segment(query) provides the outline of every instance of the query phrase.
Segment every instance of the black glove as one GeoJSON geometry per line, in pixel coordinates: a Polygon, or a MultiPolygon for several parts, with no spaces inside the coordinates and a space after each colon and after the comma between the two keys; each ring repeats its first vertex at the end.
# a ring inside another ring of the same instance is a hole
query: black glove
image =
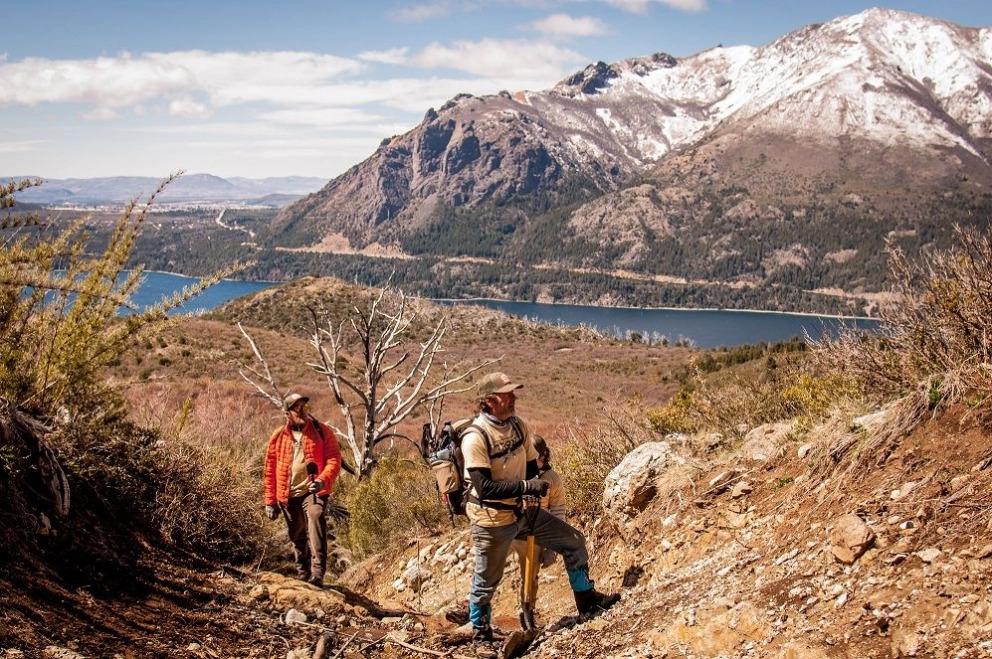
{"type": "Polygon", "coordinates": [[[530,495],[543,497],[547,495],[550,485],[547,481],[537,478],[522,481],[523,487],[523,495],[530,495]]]}
{"type": "Polygon", "coordinates": [[[265,505],[265,514],[268,519],[273,521],[276,520],[279,515],[278,508],[274,505],[265,505]]]}
{"type": "Polygon", "coordinates": [[[323,481],[314,479],[316,480],[312,480],[308,486],[308,493],[316,493],[324,489],[323,481]]]}

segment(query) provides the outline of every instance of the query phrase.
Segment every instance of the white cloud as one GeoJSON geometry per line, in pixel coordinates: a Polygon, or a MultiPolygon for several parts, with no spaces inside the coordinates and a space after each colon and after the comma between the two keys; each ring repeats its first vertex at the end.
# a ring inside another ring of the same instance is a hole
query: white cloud
{"type": "Polygon", "coordinates": [[[174,99],[170,102],[168,110],[170,115],[178,117],[189,118],[202,118],[210,116],[212,114],[209,108],[202,104],[188,97],[174,99]]]}
{"type": "Polygon", "coordinates": [[[418,22],[450,15],[454,13],[476,9],[482,5],[481,0],[436,0],[431,2],[414,5],[396,10],[390,14],[393,19],[404,22],[418,22]]]}
{"type": "Polygon", "coordinates": [[[266,90],[262,98],[252,98],[247,100],[267,100],[277,96],[280,87],[303,85],[320,85],[343,75],[358,73],[364,67],[360,62],[331,55],[301,52],[210,52],[196,50],[146,54],[135,56],[125,53],[115,57],[73,60],[55,60],[39,58],[27,58],[16,62],[0,63],[0,105],[33,105],[45,102],[84,102],[103,108],[127,107],[156,98],[184,98],[193,93],[204,93],[216,103],[236,101],[242,97],[229,91],[239,85],[238,80],[250,80],[255,88],[266,90]]]}
{"type": "Polygon", "coordinates": [[[118,113],[113,109],[105,107],[97,107],[82,114],[81,118],[92,121],[109,121],[118,118],[118,113]]]}
{"type": "Polygon", "coordinates": [[[479,41],[458,41],[450,45],[434,42],[412,57],[409,63],[426,68],[452,69],[488,78],[512,89],[527,88],[540,88],[554,83],[575,66],[586,61],[584,57],[575,51],[552,44],[523,40],[504,40],[487,38],[479,41]]]}
{"type": "Polygon", "coordinates": [[[537,31],[553,37],[583,37],[601,35],[608,33],[608,26],[602,21],[594,17],[575,17],[562,13],[557,13],[546,17],[530,24],[530,28],[537,31]]]}
{"type": "Polygon", "coordinates": [[[24,140],[20,141],[0,141],[0,153],[24,153],[32,151],[39,145],[44,144],[45,140],[24,140]]]}
{"type": "Polygon", "coordinates": [[[699,12],[707,9],[707,0],[604,0],[608,4],[629,12],[642,14],[647,11],[648,7],[652,2],[662,4],[677,10],[691,12],[699,12]]]}
{"type": "Polygon", "coordinates": [[[409,49],[405,47],[378,51],[365,51],[358,54],[357,58],[364,61],[379,63],[396,65],[405,63],[408,56],[409,49]]]}

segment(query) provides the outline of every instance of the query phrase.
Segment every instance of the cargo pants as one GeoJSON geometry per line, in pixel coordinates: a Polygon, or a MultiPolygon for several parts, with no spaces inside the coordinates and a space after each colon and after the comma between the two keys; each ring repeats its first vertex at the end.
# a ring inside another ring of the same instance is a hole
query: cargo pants
{"type": "Polygon", "coordinates": [[[309,494],[301,497],[291,497],[286,508],[288,534],[294,548],[294,557],[298,577],[304,580],[313,579],[323,579],[326,570],[327,558],[327,526],[325,510],[328,497],[309,494]]]}
{"type": "MultiPolygon", "coordinates": [[[[498,527],[484,527],[473,524],[471,528],[474,548],[474,569],[469,597],[469,617],[474,628],[482,628],[490,626],[491,610],[491,600],[502,577],[509,552],[515,539],[525,539],[531,532],[530,523],[526,515],[507,525],[498,527]]],[[[581,532],[543,509],[539,509],[534,519],[533,532],[537,544],[562,556],[572,590],[578,592],[590,590],[593,586],[588,576],[588,555],[584,537],[581,532]]]]}

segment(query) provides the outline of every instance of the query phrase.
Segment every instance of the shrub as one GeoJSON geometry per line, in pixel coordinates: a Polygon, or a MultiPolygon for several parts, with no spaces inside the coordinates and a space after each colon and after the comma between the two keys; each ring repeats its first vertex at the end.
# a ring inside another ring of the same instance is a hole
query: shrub
{"type": "MultiPolygon", "coordinates": [[[[75,572],[136,553],[145,545],[131,535],[153,531],[179,546],[219,558],[242,557],[256,548],[249,519],[225,500],[223,480],[238,480],[227,466],[195,451],[172,452],[159,429],[141,427],[129,420],[126,399],[105,379],[105,370],[131,348],[143,345],[149,329],[163,324],[167,313],[231,271],[223,272],[152,307],[121,318],[119,308],[132,307],[131,298],[141,281],[141,269],[126,269],[149,206],[171,177],[142,205],[132,202],[126,207],[101,252],[89,256],[92,245],[81,221],[60,229],[27,215],[7,215],[2,228],[12,230],[0,248],[0,426],[10,427],[10,419],[28,419],[34,436],[32,451],[20,453],[14,469],[0,469],[0,492],[6,504],[0,512],[0,543],[15,533],[24,557],[41,555],[31,549],[39,540],[29,532],[46,516],[55,527],[49,537],[56,550],[47,554],[50,561],[63,560],[75,572]],[[72,497],[38,496],[38,473],[50,484],[65,478],[72,497]]],[[[0,185],[0,210],[14,207],[14,194],[35,182],[0,185]]],[[[0,455],[25,439],[24,431],[0,436],[0,455]]]]}
{"type": "Polygon", "coordinates": [[[439,499],[432,475],[426,466],[421,463],[390,456],[381,458],[369,477],[359,482],[350,481],[340,484],[337,496],[343,500],[350,514],[346,533],[338,536],[346,539],[349,548],[357,558],[388,548],[399,538],[416,532],[435,533],[448,521],[446,510],[439,499]]]}
{"type": "MultiPolygon", "coordinates": [[[[706,380],[698,374],[689,380],[666,405],[646,411],[646,419],[652,429],[659,434],[716,431],[727,437],[740,436],[755,425],[796,418],[798,430],[805,431],[827,416],[831,407],[841,399],[853,396],[857,393],[845,377],[834,374],[814,371],[808,364],[798,363],[750,374],[735,374],[730,379],[706,380]]],[[[691,452],[697,452],[705,447],[688,446],[691,452]]]]}
{"type": "Polygon", "coordinates": [[[600,512],[605,479],[609,473],[628,453],[641,444],[658,439],[656,432],[645,422],[643,411],[633,406],[609,408],[602,423],[592,427],[570,427],[554,443],[552,462],[564,481],[567,505],[569,514],[586,519],[600,512]]]}
{"type": "Polygon", "coordinates": [[[889,246],[889,266],[894,283],[893,302],[881,307],[882,327],[879,333],[848,331],[833,339],[827,337],[815,346],[814,357],[824,368],[850,375],[868,396],[876,399],[911,394],[921,400],[908,406],[931,411],[966,398],[979,403],[972,408],[985,422],[992,421],[992,310],[992,238],[987,234],[955,227],[957,245],[949,250],[935,252],[911,261],[897,247],[889,246]]]}

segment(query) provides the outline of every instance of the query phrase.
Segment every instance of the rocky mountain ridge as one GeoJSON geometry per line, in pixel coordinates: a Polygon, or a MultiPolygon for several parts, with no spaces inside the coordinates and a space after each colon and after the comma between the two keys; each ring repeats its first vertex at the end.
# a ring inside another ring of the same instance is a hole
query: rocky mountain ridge
{"type": "Polygon", "coordinates": [[[590,196],[620,188],[625,180],[644,173],[673,152],[721,134],[733,133],[742,138],[779,135],[813,141],[866,140],[883,148],[949,152],[956,161],[948,169],[973,166],[989,180],[987,151],[992,134],[992,30],[967,28],[909,13],[875,9],[820,25],[807,26],[763,47],[719,47],[682,59],[662,53],[608,64],[598,61],[546,91],[478,97],[462,94],[427,116],[414,131],[385,140],[372,156],[281,215],[278,226],[290,234],[301,231],[311,237],[338,230],[359,244],[377,239],[388,228],[414,229],[433,220],[441,208],[478,207],[486,203],[503,204],[539,191],[559,193],[568,181],[581,181],[582,192],[590,196]]]}

